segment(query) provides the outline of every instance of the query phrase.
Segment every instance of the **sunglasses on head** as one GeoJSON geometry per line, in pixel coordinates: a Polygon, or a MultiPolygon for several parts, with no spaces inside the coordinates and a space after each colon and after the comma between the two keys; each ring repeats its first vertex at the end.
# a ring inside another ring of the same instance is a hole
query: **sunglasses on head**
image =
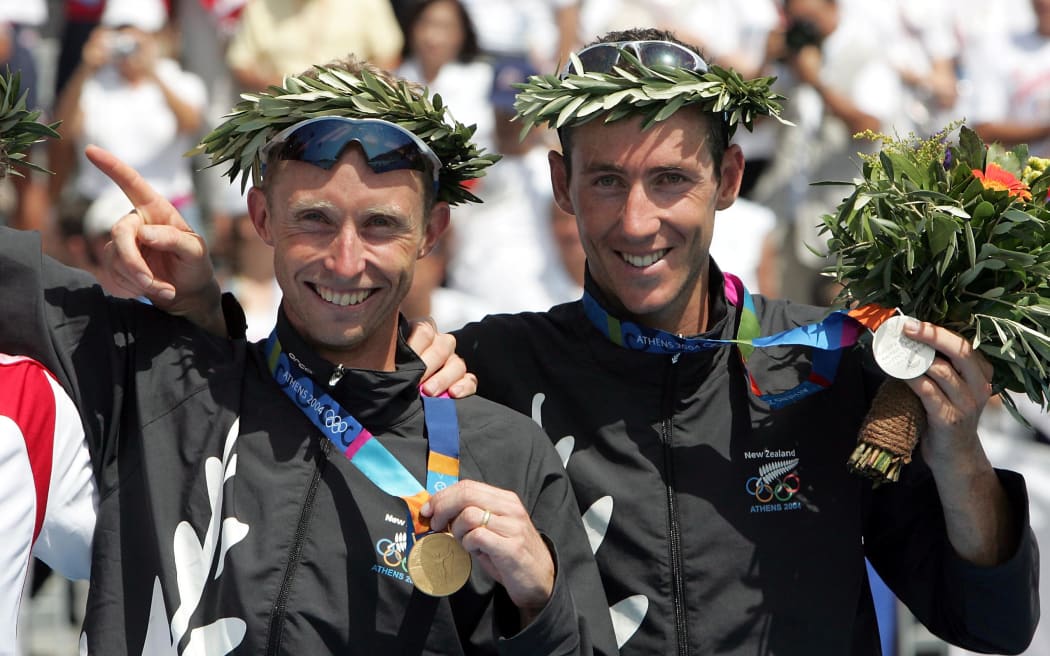
{"type": "Polygon", "coordinates": [[[393,123],[378,119],[358,119],[340,116],[329,116],[310,119],[293,125],[276,134],[260,151],[260,182],[268,163],[283,160],[301,161],[329,170],[337,163],[351,143],[359,144],[372,171],[379,173],[404,169],[418,170],[432,175],[435,191],[438,185],[441,162],[431,148],[416,135],[393,123]]]}
{"type": "MultiPolygon", "coordinates": [[[[621,62],[624,50],[628,51],[646,66],[659,65],[687,69],[699,72],[706,72],[709,66],[700,55],[686,47],[669,41],[650,40],[599,43],[589,46],[576,53],[583,67],[584,72],[610,73],[621,62]]],[[[571,61],[561,74],[562,80],[574,71],[571,61]]]]}

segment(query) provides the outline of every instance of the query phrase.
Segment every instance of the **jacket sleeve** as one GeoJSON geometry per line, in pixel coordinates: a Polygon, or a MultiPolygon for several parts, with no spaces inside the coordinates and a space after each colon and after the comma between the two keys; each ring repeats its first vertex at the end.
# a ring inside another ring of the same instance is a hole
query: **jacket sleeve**
{"type": "Polygon", "coordinates": [[[52,372],[72,399],[80,415],[93,463],[97,470],[102,460],[103,444],[108,434],[115,429],[115,412],[120,394],[118,373],[127,369],[122,363],[127,351],[117,346],[128,343],[126,337],[120,334],[121,314],[140,304],[108,297],[94,279],[86,272],[63,265],[43,255],[38,233],[0,228],[0,307],[5,308],[0,321],[0,351],[34,358],[52,372]]]}
{"type": "Polygon", "coordinates": [[[549,439],[535,426],[537,434],[529,467],[530,489],[537,491],[533,498],[524,500],[536,527],[546,539],[556,566],[555,585],[551,600],[530,625],[511,638],[501,639],[498,646],[500,653],[509,656],[540,654],[618,654],[608,605],[587,535],[584,530],[580,512],[566,474],[549,439]]]}
{"type": "Polygon", "coordinates": [[[874,509],[865,539],[866,552],[873,565],[897,596],[932,633],[953,644],[976,652],[1014,654],[1023,652],[1031,642],[1039,616],[1038,577],[1038,548],[1029,521],[1027,493],[1023,477],[1013,472],[996,470],[1019,522],[1018,550],[1005,562],[995,567],[978,567],[958,558],[948,539],[940,503],[932,477],[919,460],[911,464],[899,483],[882,487],[874,495],[874,509]]]}

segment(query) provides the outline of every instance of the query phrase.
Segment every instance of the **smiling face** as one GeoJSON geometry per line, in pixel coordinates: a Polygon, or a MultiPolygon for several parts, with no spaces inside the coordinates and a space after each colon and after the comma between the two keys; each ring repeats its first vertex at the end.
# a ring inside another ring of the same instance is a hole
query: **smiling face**
{"type": "Polygon", "coordinates": [[[275,273],[283,294],[282,307],[293,327],[318,353],[329,361],[359,368],[392,370],[396,343],[398,307],[410,287],[416,260],[429,252],[450,221],[447,203],[436,203],[426,216],[423,191],[423,174],[408,169],[376,174],[369,168],[359,147],[351,147],[329,171],[300,161],[282,161],[271,175],[267,192],[253,187],[248,198],[250,216],[259,234],[274,250],[275,273]]]}
{"type": "Polygon", "coordinates": [[[612,303],[610,311],[653,328],[684,334],[695,334],[706,329],[708,256],[716,210],[728,207],[736,199],[744,164],[738,145],[727,148],[719,170],[715,169],[707,139],[706,115],[687,108],[643,131],[638,116],[605,124],[600,118],[572,129],[571,172],[566,169],[565,160],[555,152],[549,157],[556,200],[563,210],[575,214],[590,276],[612,303]]]}

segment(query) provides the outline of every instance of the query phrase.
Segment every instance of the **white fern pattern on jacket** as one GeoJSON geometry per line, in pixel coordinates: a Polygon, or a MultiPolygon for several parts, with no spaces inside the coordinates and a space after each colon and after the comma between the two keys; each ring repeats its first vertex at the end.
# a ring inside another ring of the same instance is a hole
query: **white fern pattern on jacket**
{"type": "Polygon", "coordinates": [[[618,648],[622,647],[634,634],[640,626],[648,610],[649,602],[645,595],[639,594],[628,597],[613,605],[610,609],[614,631],[618,648]]]}
{"type": "MultiPolygon", "coordinates": [[[[648,610],[649,600],[643,595],[639,594],[624,599],[610,607],[610,611],[618,648],[622,647],[634,634],[640,626],[648,610]]],[[[595,501],[582,515],[583,524],[593,553],[597,554],[607,532],[611,520],[615,502],[611,495],[606,495],[595,501]]],[[[575,446],[575,437],[567,434],[555,442],[555,449],[561,459],[563,467],[567,468],[575,446]]],[[[533,397],[531,407],[531,416],[534,422],[542,428],[542,406],[546,398],[543,393],[536,393],[533,397]]]]}
{"type": "Polygon", "coordinates": [[[222,518],[221,513],[225,482],[236,476],[237,456],[233,451],[239,432],[239,418],[231,426],[225,441],[222,460],[214,457],[208,458],[204,463],[206,484],[212,514],[202,544],[198,539],[192,526],[186,521],[180,522],[175,531],[173,545],[180,604],[168,627],[166,606],[159,577],[155,578],[146,636],[142,652],[143,656],[179,656],[178,646],[188,630],[190,636],[181,656],[224,656],[241,644],[246,631],[244,619],[231,617],[221,618],[209,624],[189,630],[189,621],[201,600],[213,564],[218,556],[214,578],[221,576],[226,553],[247,535],[250,527],[234,517],[222,518]]]}

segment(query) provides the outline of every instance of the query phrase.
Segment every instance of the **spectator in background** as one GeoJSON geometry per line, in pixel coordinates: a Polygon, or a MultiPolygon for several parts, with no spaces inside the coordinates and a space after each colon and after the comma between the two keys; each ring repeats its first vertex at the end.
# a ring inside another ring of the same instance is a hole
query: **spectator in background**
{"type": "Polygon", "coordinates": [[[434,94],[440,95],[453,116],[464,124],[478,126],[474,135],[474,142],[489,151],[493,149],[493,114],[489,97],[492,86],[493,71],[490,64],[480,60],[477,35],[469,16],[460,0],[423,0],[417,3],[408,17],[401,65],[397,72],[398,76],[424,85],[434,94]]]}
{"type": "Polygon", "coordinates": [[[99,145],[131,164],[193,224],[200,228],[190,161],[182,157],[194,144],[202,124],[207,91],[198,77],[183,70],[175,60],[167,57],[164,29],[167,23],[166,9],[160,0],[109,0],[100,23],[85,45],[81,61],[58,101],[56,116],[62,123],[64,158],[50,163],[56,172],[53,189],[56,196],[62,191],[68,177],[73,175],[71,196],[90,202],[115,186],[83,157],[83,147],[87,144],[99,145]]]}
{"type": "Polygon", "coordinates": [[[580,17],[580,0],[462,0],[476,28],[482,52],[497,60],[527,60],[530,65],[539,71],[552,72],[568,60],[568,54],[577,42],[580,17]]]}
{"type": "Polygon", "coordinates": [[[959,39],[952,29],[950,14],[956,10],[945,0],[928,0],[918,3],[907,0],[893,0],[870,10],[886,18],[889,59],[903,81],[903,110],[906,122],[897,126],[899,134],[913,131],[921,135],[932,135],[958,117],[958,78],[956,72],[959,54],[959,39]]]}
{"type": "Polygon", "coordinates": [[[1011,33],[1007,38],[988,39],[978,46],[974,57],[968,59],[971,66],[968,72],[975,90],[971,97],[972,105],[969,118],[979,135],[987,142],[995,141],[1007,146],[1028,143],[1032,154],[1050,158],[1050,0],[1031,0],[1031,6],[1036,19],[1034,29],[1011,33]]]}
{"type": "Polygon", "coordinates": [[[380,67],[392,70],[396,67],[403,42],[403,38],[389,0],[253,0],[244,7],[239,25],[227,54],[227,61],[237,81],[245,89],[258,90],[281,84],[283,76],[308,69],[316,62],[329,61],[350,52],[380,67]]]}
{"type": "Polygon", "coordinates": [[[503,60],[497,63],[491,86],[491,103],[495,124],[496,149],[504,158],[480,179],[474,191],[484,202],[476,206],[457,208],[455,224],[446,238],[450,240],[450,258],[448,266],[448,286],[482,301],[493,312],[545,311],[554,304],[579,298],[575,290],[567,293],[563,266],[551,230],[551,187],[542,130],[533,131],[523,140],[519,138],[522,124],[510,121],[514,115],[513,103],[517,89],[512,86],[535,72],[524,60],[503,60]]]}
{"type": "Polygon", "coordinates": [[[59,50],[55,73],[54,98],[59,98],[63,89],[79,65],[83,49],[90,35],[99,24],[105,5],[105,0],[63,0],[63,17],[59,34],[59,50]]]}
{"type": "MultiPolygon", "coordinates": [[[[239,87],[226,63],[226,55],[229,42],[236,29],[246,0],[176,0],[174,7],[181,43],[180,52],[182,65],[203,80],[208,90],[208,101],[204,111],[204,122],[208,131],[217,125],[238,99],[239,87]]],[[[206,158],[198,156],[193,158],[195,188],[203,211],[203,222],[208,229],[207,238],[218,271],[223,278],[237,275],[236,262],[241,258],[235,250],[245,246],[244,239],[258,240],[253,230],[243,230],[238,225],[239,220],[247,222],[247,204],[239,184],[232,184],[220,167],[208,167],[206,158]]]]}
{"type": "Polygon", "coordinates": [[[784,24],[771,36],[769,59],[779,61],[779,91],[792,100],[785,106],[786,114],[798,127],[780,131],[781,139],[773,165],[755,189],[754,199],[772,209],[789,222],[784,239],[781,294],[796,301],[825,305],[830,301],[827,279],[818,274],[826,261],[809,250],[823,243],[817,232],[821,216],[835,207],[843,195],[840,187],[810,186],[813,181],[839,180],[858,169],[857,151],[875,151],[874,142],[853,139],[854,134],[868,130],[890,133],[901,117],[902,80],[889,62],[882,33],[834,0],[784,0],[784,24]]]}

